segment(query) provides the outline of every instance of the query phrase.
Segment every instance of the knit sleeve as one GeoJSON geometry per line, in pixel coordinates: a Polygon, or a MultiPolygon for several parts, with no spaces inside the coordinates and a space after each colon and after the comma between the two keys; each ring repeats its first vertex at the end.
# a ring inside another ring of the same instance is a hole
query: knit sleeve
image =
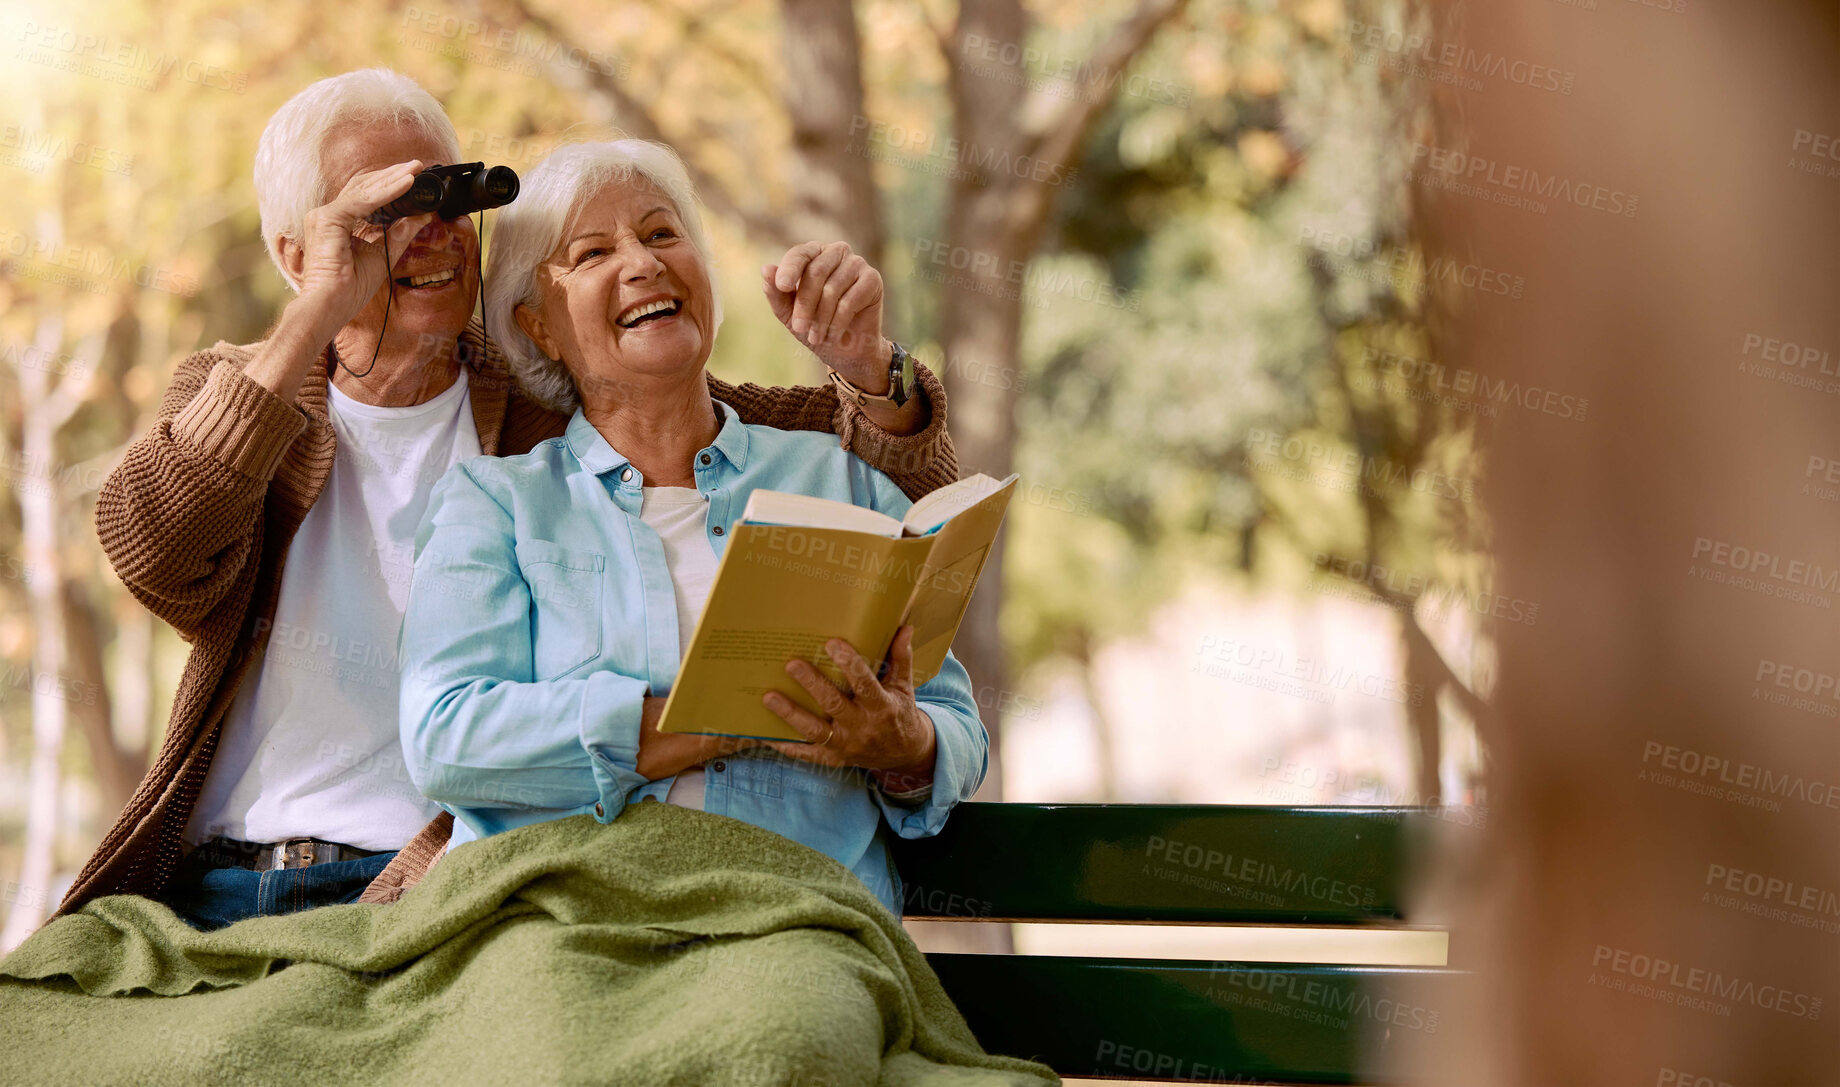
{"type": "Polygon", "coordinates": [[[245,376],[236,361],[207,349],[181,362],[150,431],[132,444],[100,489],[94,514],[100,543],[117,575],[143,604],[189,640],[254,556],[255,529],[270,480],[289,445],[306,426],[305,416],[294,406],[245,376]]]}
{"type": "Polygon", "coordinates": [[[947,401],[942,381],[924,366],[916,364],[916,377],[932,411],[928,426],[914,435],[895,435],[879,426],[854,403],[839,398],[834,386],[766,387],[754,384],[730,385],[711,376],[709,382],[712,395],[734,407],[743,422],[790,430],[828,431],[839,435],[841,445],[888,475],[909,498],[916,499],[958,479],[957,454],[947,430],[947,401]]]}

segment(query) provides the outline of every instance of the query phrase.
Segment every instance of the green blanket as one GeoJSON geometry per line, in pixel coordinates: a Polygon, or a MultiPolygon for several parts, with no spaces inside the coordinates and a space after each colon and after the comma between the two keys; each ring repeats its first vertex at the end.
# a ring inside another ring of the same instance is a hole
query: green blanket
{"type": "Polygon", "coordinates": [[[1042,1064],[984,1054],[901,924],[846,868],[812,849],[735,819],[662,803],[646,803],[603,826],[585,815],[526,827],[456,849],[396,904],[335,906],[242,922],[208,934],[194,931],[163,905],[134,895],[103,898],[44,927],[0,963],[0,1078],[10,1084],[547,1084],[1030,1085],[1060,1081],[1042,1064]]]}

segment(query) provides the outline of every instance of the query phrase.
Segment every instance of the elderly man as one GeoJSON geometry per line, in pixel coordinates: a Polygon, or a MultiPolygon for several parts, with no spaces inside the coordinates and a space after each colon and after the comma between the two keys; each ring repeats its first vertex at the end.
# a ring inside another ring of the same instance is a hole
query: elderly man
{"type": "MultiPolygon", "coordinates": [[[[272,117],[258,145],[255,174],[264,242],[295,294],[265,341],[242,347],[221,343],[182,362],[150,432],[134,444],[103,487],[96,510],[99,536],[113,567],[138,598],[193,644],[157,761],[65,898],[60,913],[101,895],[132,892],[162,899],[199,928],[357,898],[398,853],[423,860],[445,843],[449,819],[418,793],[403,768],[398,727],[398,644],[416,529],[434,483],[454,462],[479,454],[515,455],[564,432],[567,421],[518,390],[473,312],[478,294],[479,239],[469,220],[414,216],[381,228],[370,215],[407,191],[420,168],[460,160],[457,135],[439,104],[406,76],[375,68],[321,80],[290,100],[272,117]]],[[[844,444],[916,496],[956,477],[941,386],[930,373],[863,362],[828,333],[841,283],[827,281],[850,257],[846,246],[810,244],[791,250],[779,267],[803,269],[793,294],[772,298],[777,316],[841,379],[821,388],[771,389],[709,380],[711,392],[747,421],[786,429],[835,430],[844,444]]]]}

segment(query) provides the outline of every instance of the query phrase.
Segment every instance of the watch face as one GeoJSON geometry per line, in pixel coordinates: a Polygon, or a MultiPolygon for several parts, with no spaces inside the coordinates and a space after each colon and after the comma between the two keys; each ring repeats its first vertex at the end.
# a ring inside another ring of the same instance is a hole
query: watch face
{"type": "Polygon", "coordinates": [[[898,342],[895,346],[890,368],[891,396],[897,406],[901,406],[911,394],[916,383],[913,358],[898,342]]]}

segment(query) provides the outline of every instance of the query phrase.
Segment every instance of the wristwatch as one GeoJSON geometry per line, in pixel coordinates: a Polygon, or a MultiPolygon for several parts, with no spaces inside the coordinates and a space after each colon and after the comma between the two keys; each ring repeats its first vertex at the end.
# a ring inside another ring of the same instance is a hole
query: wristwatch
{"type": "Polygon", "coordinates": [[[840,395],[847,395],[859,405],[865,400],[871,400],[890,403],[897,407],[904,405],[911,396],[917,385],[913,359],[907,350],[897,342],[891,341],[892,347],[889,368],[890,390],[885,394],[870,394],[844,377],[834,369],[829,371],[829,378],[838,387],[840,395]]]}

